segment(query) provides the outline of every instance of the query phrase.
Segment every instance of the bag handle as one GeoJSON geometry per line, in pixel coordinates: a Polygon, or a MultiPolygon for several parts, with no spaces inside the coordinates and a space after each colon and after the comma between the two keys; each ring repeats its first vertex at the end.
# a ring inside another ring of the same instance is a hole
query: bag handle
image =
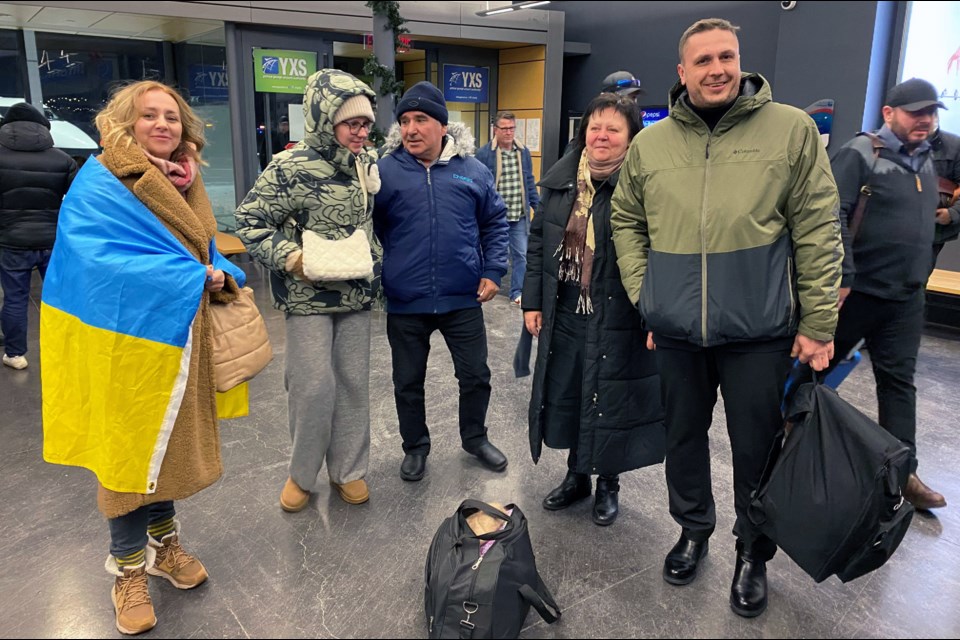
{"type": "Polygon", "coordinates": [[[537,589],[535,590],[526,584],[522,585],[519,589],[519,593],[524,600],[534,608],[545,622],[552,624],[561,618],[562,613],[549,590],[545,585],[538,573],[537,576],[537,589]]]}
{"type": "Polygon", "coordinates": [[[461,538],[466,537],[482,540],[498,540],[508,536],[514,529],[515,523],[512,517],[488,504],[477,500],[468,499],[463,501],[457,510],[457,513],[466,517],[466,511],[480,511],[494,518],[505,521],[507,524],[503,529],[485,534],[475,534],[468,528],[468,532],[461,536],[461,538]]]}

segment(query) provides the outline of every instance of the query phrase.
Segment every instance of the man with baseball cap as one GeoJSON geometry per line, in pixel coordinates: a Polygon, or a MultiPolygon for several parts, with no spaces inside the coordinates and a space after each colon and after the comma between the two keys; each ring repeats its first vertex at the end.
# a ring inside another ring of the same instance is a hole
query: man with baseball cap
{"type": "Polygon", "coordinates": [[[914,77],[889,89],[882,111],[884,124],[876,134],[860,134],[841,148],[831,163],[841,199],[840,219],[844,244],[843,273],[840,294],[840,313],[831,368],[864,339],[876,378],[880,425],[909,446],[913,455],[912,470],[903,496],[920,510],[946,507],[945,497],[925,485],[916,475],[916,389],[914,379],[923,323],[924,285],[928,275],[938,201],[938,183],[928,138],[933,127],[936,111],[944,108],[932,83],[914,77]],[[856,225],[854,213],[863,187],[869,192],[865,211],[856,225]]]}
{"type": "Polygon", "coordinates": [[[439,329],[452,355],[456,377],[459,383],[459,427],[462,447],[490,471],[504,471],[508,459],[488,440],[485,420],[491,391],[484,320],[481,305],[494,298],[507,267],[508,222],[506,206],[494,188],[493,174],[473,156],[473,137],[461,122],[448,123],[448,112],[442,92],[429,82],[419,82],[404,94],[395,110],[398,123],[391,129],[384,147],[385,156],[378,162],[381,184],[374,208],[374,228],[384,247],[382,283],[387,303],[387,332],[392,354],[395,397],[404,454],[400,475],[406,481],[422,480],[432,443],[426,423],[424,386],[431,334],[439,329]]]}

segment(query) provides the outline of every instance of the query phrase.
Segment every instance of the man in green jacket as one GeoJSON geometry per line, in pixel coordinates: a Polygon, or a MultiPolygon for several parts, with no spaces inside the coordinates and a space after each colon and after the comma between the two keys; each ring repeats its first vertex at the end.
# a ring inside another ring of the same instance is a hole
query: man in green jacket
{"type": "Polygon", "coordinates": [[[612,203],[613,234],[623,283],[649,329],[647,348],[657,348],[667,428],[666,472],[671,514],[682,528],[680,539],[666,557],[662,575],[667,582],[678,585],[692,583],[716,523],[711,481],[708,433],[719,386],[722,393],[733,454],[737,563],[729,601],[737,614],[751,618],[765,611],[767,602],[766,565],[777,547],[750,522],[746,510],[782,421],[780,406],[792,356],[821,371],[832,357],[842,256],[837,189],[814,121],[800,110],[773,102],[769,83],[757,74],[741,73],[737,27],[722,19],[705,19],[689,27],[680,39],[679,83],[670,92],[670,117],[642,131],[631,144],[612,203]]]}

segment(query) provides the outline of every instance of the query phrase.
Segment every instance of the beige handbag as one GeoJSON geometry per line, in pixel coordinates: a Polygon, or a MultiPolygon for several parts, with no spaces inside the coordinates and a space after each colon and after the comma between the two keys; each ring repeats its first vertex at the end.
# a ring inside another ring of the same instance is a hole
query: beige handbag
{"type": "Polygon", "coordinates": [[[255,303],[253,290],[247,286],[240,290],[237,300],[228,304],[210,304],[214,336],[214,363],[217,392],[225,392],[252,378],[265,368],[272,359],[273,354],[264,320],[255,303]]]}
{"type": "Polygon", "coordinates": [[[373,277],[373,262],[370,245],[365,232],[360,228],[348,237],[340,240],[329,240],[312,231],[304,229],[302,233],[303,251],[303,266],[304,274],[310,281],[326,281],[330,282],[360,279],[369,279],[373,277]]]}

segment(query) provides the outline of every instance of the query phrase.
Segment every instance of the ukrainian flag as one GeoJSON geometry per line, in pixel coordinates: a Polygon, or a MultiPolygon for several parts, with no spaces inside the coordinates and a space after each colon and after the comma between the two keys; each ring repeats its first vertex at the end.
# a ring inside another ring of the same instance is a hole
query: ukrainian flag
{"type": "MultiPolygon", "coordinates": [[[[56,242],[43,286],[40,345],[45,461],[93,470],[105,488],[119,492],[153,493],[186,385],[194,339],[193,326],[204,290],[206,268],[170,232],[145,205],[95,158],[86,161],[61,205],[56,242]]],[[[215,268],[225,270],[243,286],[244,273],[220,255],[210,243],[215,268]]]]}

